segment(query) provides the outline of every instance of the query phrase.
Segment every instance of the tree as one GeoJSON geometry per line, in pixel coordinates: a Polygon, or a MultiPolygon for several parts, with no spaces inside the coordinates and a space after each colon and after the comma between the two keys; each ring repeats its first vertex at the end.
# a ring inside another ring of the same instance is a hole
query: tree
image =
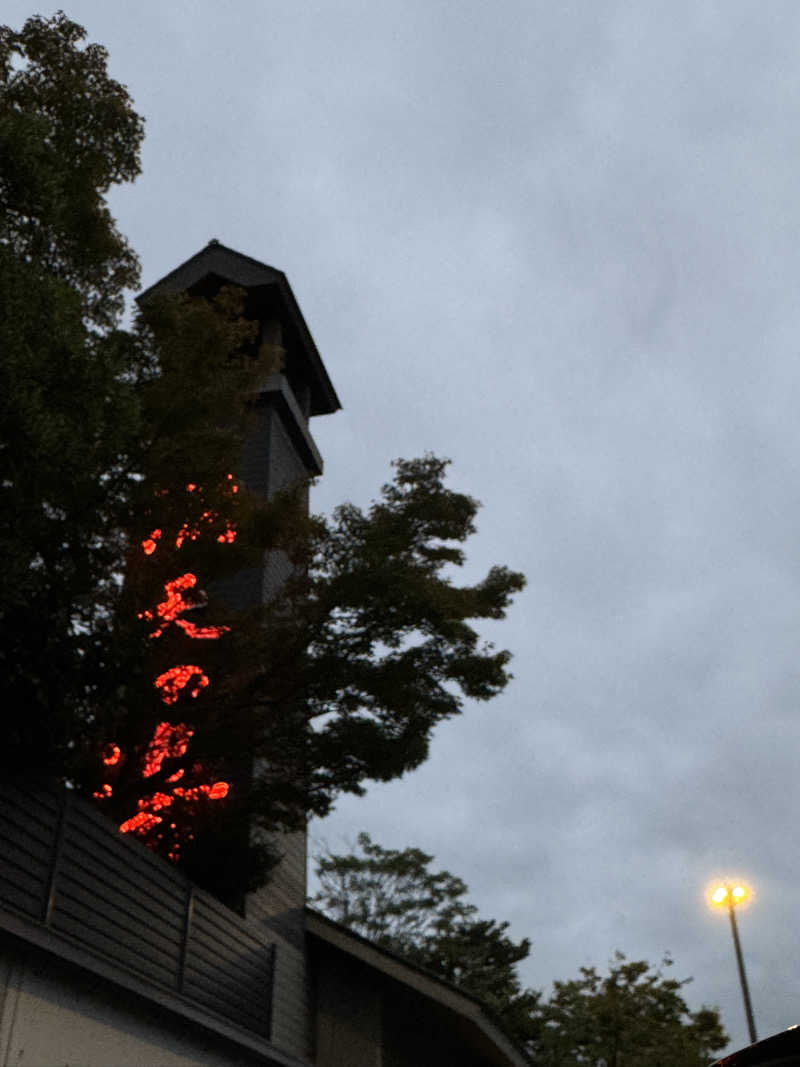
{"type": "Polygon", "coordinates": [[[329,852],[316,856],[320,889],[312,900],[325,914],[382,947],[390,950],[481,999],[509,1034],[522,1045],[531,1036],[530,1016],[538,1001],[538,994],[522,988],[515,966],[530,955],[530,941],[526,938],[517,944],[507,936],[508,923],[478,918],[478,909],[464,899],[468,891],[466,884],[448,871],[430,871],[433,857],[415,848],[391,850],[374,843],[366,833],[358,834],[359,853],[338,856],[329,852]]]}
{"type": "MultiPolygon", "coordinates": [[[[457,587],[441,569],[462,562],[462,552],[453,545],[471,533],[477,503],[443,485],[446,462],[432,457],[397,463],[398,476],[366,514],[350,504],[337,509],[332,520],[304,518],[296,493],[264,505],[242,491],[226,497],[232,465],[224,449],[206,450],[218,466],[205,466],[196,482],[185,482],[186,469],[166,484],[143,476],[141,516],[119,610],[120,659],[111,676],[117,680],[116,700],[103,699],[101,739],[119,747],[126,757],[110,776],[89,778],[94,796],[110,787],[106,807],[154,847],[175,858],[175,834],[182,836],[180,820],[163,839],[164,804],[174,811],[173,775],[215,771],[217,781],[240,780],[225,804],[241,803],[239,820],[266,831],[300,828],[309,812],[325,814],[341,792],[361,793],[366,780],[396,778],[423,762],[435,723],[460,712],[464,696],[487,700],[508,682],[508,653],[481,646],[467,618],[501,617],[522,576],[497,567],[478,586],[457,587]],[[223,575],[279,547],[295,565],[294,575],[271,603],[247,613],[232,611],[225,601],[223,575]],[[147,773],[153,739],[164,721],[192,729],[191,749],[178,744],[156,773],[147,773]],[[188,527],[202,535],[177,542],[176,534],[188,527]],[[150,542],[158,546],[151,556],[141,550],[150,542]],[[175,676],[181,680],[178,688],[163,688],[175,676]],[[236,539],[219,544],[226,528],[236,539]],[[244,752],[247,767],[235,767],[244,752]],[[134,826],[128,819],[143,812],[134,826]]],[[[220,874],[258,880],[264,855],[256,851],[246,876],[226,856],[220,874]]],[[[171,396],[180,395],[165,369],[154,388],[171,396]]],[[[168,452],[177,466],[181,437],[172,428],[168,452]]],[[[213,861],[206,853],[191,869],[197,875],[213,861]]]]}
{"type": "MultiPolygon", "coordinates": [[[[278,711],[266,720],[268,740],[287,718],[283,710],[301,700],[309,729],[303,741],[302,797],[307,810],[324,816],[340,792],[362,793],[365,780],[389,781],[424,762],[435,724],[462,712],[464,697],[484,701],[498,694],[509,681],[509,653],[481,643],[469,620],[503,618],[514,592],[524,588],[524,576],[496,565],[480,583],[458,587],[444,569],[462,566],[465,556],[460,546],[473,531],[478,502],[443,483],[449,461],[430,456],[394,463],[396,475],[366,512],[349,503],[336,509],[331,520],[316,517],[309,537],[292,555],[305,563],[268,610],[265,692],[278,711]]],[[[284,751],[291,752],[291,739],[281,734],[284,751]]],[[[298,775],[288,775],[286,781],[299,782],[298,775]]],[[[283,794],[292,808],[291,791],[283,794]]]]}
{"type": "Polygon", "coordinates": [[[78,47],[87,34],[61,12],[52,18],[31,17],[20,32],[0,26],[0,203],[2,207],[2,245],[40,281],[61,280],[80,298],[82,315],[96,328],[115,327],[124,305],[124,292],[138,283],[138,259],[118,231],[104,199],[111,185],[134,180],[139,173],[143,122],[133,110],[126,88],[107,76],[107,51],[98,44],[78,47]]]}
{"type": "Polygon", "coordinates": [[[3,758],[51,774],[64,767],[70,743],[81,734],[91,677],[102,661],[108,605],[125,550],[117,532],[128,485],[119,474],[127,446],[136,436],[137,404],[129,382],[134,369],[114,330],[123,305],[124,290],[138,282],[137,259],[117,231],[103,198],[110,186],[138,175],[142,125],[124,88],[106,75],[106,52],[98,46],[79,47],[85,31],[61,14],[51,19],[30,18],[19,33],[0,26],[0,518],[0,674],[3,679],[6,732],[3,758]]]}
{"type": "MultiPolygon", "coordinates": [[[[669,978],[645,961],[627,961],[622,953],[617,952],[606,977],[599,974],[595,968],[581,968],[581,978],[556,983],[550,1001],[540,1002],[534,1014],[536,1033],[528,1048],[536,1063],[546,1067],[595,1067],[603,1063],[608,1067],[705,1067],[728,1042],[718,1010],[705,1007],[691,1013],[680,993],[689,980],[669,978]]],[[[661,962],[664,967],[671,966],[672,961],[667,957],[661,962]]]]}
{"type": "Polygon", "coordinates": [[[265,874],[250,829],[294,829],[311,813],[324,814],[342,792],[362,792],[366,781],[394,779],[424,761],[435,724],[461,711],[464,699],[488,700],[507,685],[509,653],[481,643],[470,621],[501,618],[524,578],[504,567],[493,567],[482,582],[460,588],[451,575],[465,559],[460,546],[473,531],[478,502],[445,486],[446,461],[430,456],[396,463],[396,476],[367,511],[345,504],[328,519],[308,519],[303,510],[303,487],[267,503],[237,479],[248,426],[248,384],[274,354],[253,344],[253,325],[242,317],[242,294],[224,289],[215,300],[181,297],[148,301],[129,331],[118,328],[125,290],[138,280],[138,261],[117,231],[103,198],[110,186],[138,174],[142,126],[125,89],[107,76],[105,50],[81,45],[85,31],[62,15],[29,19],[20,32],[0,27],[0,423],[3,465],[0,480],[0,664],[9,729],[3,759],[22,773],[59,779],[97,800],[128,832],[198,876],[259,880],[265,874]],[[273,549],[286,553],[294,575],[271,603],[245,613],[232,608],[225,582],[273,549]],[[233,818],[239,831],[218,833],[212,851],[201,849],[202,825],[233,818]],[[238,867],[219,843],[236,839],[245,855],[238,867]]]}
{"type": "MultiPolygon", "coordinates": [[[[515,967],[530,954],[528,938],[516,944],[507,935],[508,923],[480,919],[476,907],[466,902],[467,885],[448,871],[431,872],[432,857],[418,849],[388,850],[373,842],[366,833],[360,833],[357,852],[339,856],[328,851],[315,857],[320,888],[311,902],[332,919],[480,998],[512,1038],[542,1067],[704,1067],[728,1042],[717,1010],[705,1007],[691,1013],[680,993],[689,980],[670,979],[644,961],[629,962],[618,952],[605,978],[593,968],[582,968],[580,979],[555,982],[552,996],[547,1002],[539,992],[522,988],[515,967]]],[[[667,956],[661,966],[672,966],[667,956]]]]}

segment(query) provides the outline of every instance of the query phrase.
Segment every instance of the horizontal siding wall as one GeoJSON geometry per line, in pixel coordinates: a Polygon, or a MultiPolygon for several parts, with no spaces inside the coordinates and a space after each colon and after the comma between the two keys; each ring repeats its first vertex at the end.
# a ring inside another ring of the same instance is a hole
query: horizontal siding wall
{"type": "Polygon", "coordinates": [[[53,867],[61,813],[59,799],[53,793],[11,789],[0,786],[0,855],[3,861],[0,865],[0,899],[11,905],[30,918],[43,920],[47,912],[51,873],[53,867]]]}
{"type": "Polygon", "coordinates": [[[264,952],[264,943],[256,940],[243,923],[233,926],[229,921],[230,912],[223,905],[204,894],[195,893],[190,937],[187,944],[183,980],[183,993],[212,1010],[221,1010],[229,1018],[246,1028],[269,1036],[271,1028],[271,1011],[274,962],[274,945],[264,952]]]}
{"type": "Polygon", "coordinates": [[[102,963],[102,974],[112,965],[152,984],[155,997],[161,987],[261,1037],[270,1036],[275,946],[273,939],[191,884],[183,875],[135,841],[120,834],[114,824],[86,802],[63,791],[1,785],[0,798],[0,909],[20,915],[102,963]]]}
{"type": "Polygon", "coordinates": [[[64,826],[63,846],[58,865],[50,923],[53,929],[80,941],[82,945],[117,961],[148,979],[178,989],[187,902],[187,882],[163,862],[153,863],[153,854],[135,847],[104,818],[84,805],[70,803],[64,826]]]}

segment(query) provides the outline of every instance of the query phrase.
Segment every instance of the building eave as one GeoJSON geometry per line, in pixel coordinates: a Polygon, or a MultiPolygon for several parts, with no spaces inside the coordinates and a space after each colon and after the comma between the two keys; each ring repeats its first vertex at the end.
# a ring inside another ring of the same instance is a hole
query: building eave
{"type": "Polygon", "coordinates": [[[356,959],[391,979],[400,983],[459,1017],[465,1024],[481,1034],[496,1050],[496,1063],[514,1067],[531,1067],[528,1060],[489,1016],[481,1001],[419,967],[384,949],[310,908],[306,908],[306,931],[308,935],[356,959]]]}

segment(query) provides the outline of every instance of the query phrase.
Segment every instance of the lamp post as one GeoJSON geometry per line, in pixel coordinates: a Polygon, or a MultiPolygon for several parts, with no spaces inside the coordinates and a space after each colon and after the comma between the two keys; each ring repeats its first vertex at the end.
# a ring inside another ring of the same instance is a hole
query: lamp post
{"type": "Polygon", "coordinates": [[[711,894],[711,900],[713,904],[719,907],[726,905],[729,915],[738,969],[751,1043],[755,1043],[757,1039],[752,1008],[735,915],[735,906],[741,903],[749,896],[749,892],[743,885],[718,885],[711,894]]]}

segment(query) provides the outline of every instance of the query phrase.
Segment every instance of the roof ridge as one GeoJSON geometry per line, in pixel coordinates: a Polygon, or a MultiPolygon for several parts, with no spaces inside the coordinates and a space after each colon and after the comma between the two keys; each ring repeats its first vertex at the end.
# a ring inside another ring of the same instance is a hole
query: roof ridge
{"type": "Polygon", "coordinates": [[[210,249],[222,251],[245,261],[257,267],[271,272],[280,277],[283,281],[288,282],[284,272],[264,262],[237,250],[223,243],[216,238],[211,238],[207,244],[143,290],[136,297],[137,302],[152,290],[166,282],[177,273],[185,268],[205,253],[210,249]]]}

